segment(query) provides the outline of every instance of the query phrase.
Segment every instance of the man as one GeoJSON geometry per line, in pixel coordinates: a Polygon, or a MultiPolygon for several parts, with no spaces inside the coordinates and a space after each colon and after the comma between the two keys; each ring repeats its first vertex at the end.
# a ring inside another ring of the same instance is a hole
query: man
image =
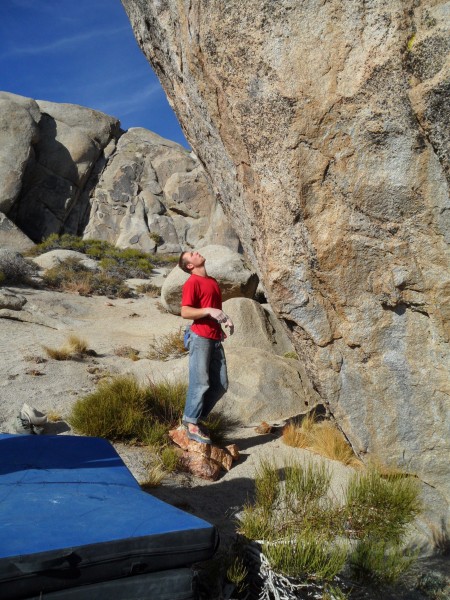
{"type": "Polygon", "coordinates": [[[229,328],[230,336],[235,329],[231,320],[222,310],[222,297],[217,281],[207,275],[204,256],[194,251],[187,251],[180,254],[179,267],[191,276],[183,286],[181,316],[194,321],[190,328],[189,345],[189,383],[182,424],[187,428],[187,434],[190,439],[207,444],[211,443],[208,432],[200,427],[199,423],[205,420],[217,402],[227,391],[228,383],[225,356],[221,341],[226,337],[221,327],[221,323],[229,328]]]}

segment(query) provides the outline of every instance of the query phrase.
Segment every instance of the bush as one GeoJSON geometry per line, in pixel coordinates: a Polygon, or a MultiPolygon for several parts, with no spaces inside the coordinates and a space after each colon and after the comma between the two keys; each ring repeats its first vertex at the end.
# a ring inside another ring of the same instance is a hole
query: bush
{"type": "Polygon", "coordinates": [[[37,271],[37,267],[31,262],[26,260],[20,253],[5,249],[0,249],[0,283],[30,283],[31,278],[37,271]]]}
{"type": "Polygon", "coordinates": [[[53,289],[64,291],[76,292],[82,295],[90,295],[92,294],[123,298],[132,296],[131,290],[123,283],[123,279],[119,277],[110,275],[105,272],[94,272],[82,265],[78,258],[71,257],[46,271],[43,277],[44,284],[53,289]]]}
{"type": "Polygon", "coordinates": [[[95,391],[75,403],[70,419],[72,426],[78,431],[86,435],[103,437],[112,440],[133,441],[159,447],[167,443],[167,434],[169,430],[177,425],[181,418],[185,400],[186,388],[185,383],[172,383],[165,381],[159,383],[151,382],[146,386],[140,385],[133,376],[127,375],[117,377],[108,381],[101,381],[95,391]]]}
{"type": "Polygon", "coordinates": [[[262,462],[255,478],[255,501],[245,507],[239,518],[239,533],[249,542],[254,554],[256,544],[262,554],[261,560],[267,562],[276,577],[293,577],[312,592],[319,590],[326,595],[345,598],[342,574],[346,565],[359,580],[396,581],[403,572],[411,566],[417,556],[404,550],[404,540],[408,529],[420,509],[417,480],[407,476],[384,477],[373,469],[364,474],[356,474],[348,485],[344,505],[337,504],[330,495],[330,475],[324,466],[289,464],[279,470],[271,462],[262,462]]]}
{"type": "Polygon", "coordinates": [[[83,239],[79,237],[64,233],[61,237],[56,234],[52,234],[46,240],[32,248],[28,254],[31,256],[36,256],[54,249],[63,249],[74,250],[85,254],[92,258],[100,261],[100,267],[111,276],[124,278],[144,277],[148,277],[153,270],[152,255],[135,249],[129,248],[124,249],[118,248],[106,241],[93,239],[83,239]]]}
{"type": "Polygon", "coordinates": [[[373,467],[363,474],[355,474],[348,486],[346,494],[346,508],[348,516],[351,520],[353,536],[359,539],[376,539],[387,540],[397,543],[402,539],[408,526],[420,512],[421,506],[418,497],[419,493],[418,480],[413,477],[399,474],[384,476],[373,467]]]}

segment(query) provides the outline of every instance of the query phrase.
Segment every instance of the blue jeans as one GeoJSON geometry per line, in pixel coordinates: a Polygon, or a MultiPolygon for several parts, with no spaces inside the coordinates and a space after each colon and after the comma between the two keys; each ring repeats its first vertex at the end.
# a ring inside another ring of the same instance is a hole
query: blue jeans
{"type": "Polygon", "coordinates": [[[184,422],[196,424],[207,417],[218,401],[227,391],[228,383],[225,355],[221,342],[199,336],[191,331],[189,345],[189,384],[183,418],[184,422]]]}

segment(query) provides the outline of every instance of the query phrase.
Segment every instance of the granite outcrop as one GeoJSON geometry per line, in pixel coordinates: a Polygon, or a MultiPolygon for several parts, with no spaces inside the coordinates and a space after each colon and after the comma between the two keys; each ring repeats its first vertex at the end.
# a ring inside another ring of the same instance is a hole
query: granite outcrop
{"type": "Polygon", "coordinates": [[[449,325],[450,288],[449,241],[449,4],[442,0],[376,0],[370,3],[311,0],[304,2],[256,0],[223,3],[122,0],[141,48],[156,71],[192,147],[205,169],[261,280],[271,306],[284,323],[312,383],[360,457],[373,457],[414,472],[442,499],[450,500],[449,325]]]}
{"type": "Polygon", "coordinates": [[[195,247],[199,242],[223,244],[234,249],[239,249],[239,240],[228,222],[199,161],[192,152],[143,128],[121,129],[118,119],[88,108],[70,104],[61,104],[31,99],[0,91],[0,242],[2,246],[22,250],[54,233],[67,233],[105,240],[120,247],[129,247],[155,253],[178,253],[182,248],[195,247]]]}

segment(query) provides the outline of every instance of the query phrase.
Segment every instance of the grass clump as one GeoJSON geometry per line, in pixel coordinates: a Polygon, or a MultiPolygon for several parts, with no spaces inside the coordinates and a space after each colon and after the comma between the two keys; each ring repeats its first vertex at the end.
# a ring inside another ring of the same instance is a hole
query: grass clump
{"type": "Polygon", "coordinates": [[[150,283],[147,283],[139,285],[136,288],[136,292],[140,294],[144,294],[152,298],[159,298],[161,294],[161,292],[160,288],[150,283]]]}
{"type": "Polygon", "coordinates": [[[0,284],[6,283],[13,284],[23,283],[28,284],[31,282],[31,277],[37,273],[37,267],[32,262],[25,259],[20,253],[6,249],[0,249],[0,284]]]}
{"type": "Polygon", "coordinates": [[[339,504],[330,494],[330,474],[323,465],[315,466],[310,463],[304,466],[292,463],[278,469],[271,462],[262,462],[255,478],[255,499],[245,507],[240,516],[238,531],[254,548],[256,544],[275,577],[292,577],[311,593],[319,591],[323,597],[345,598],[346,590],[342,576],[347,573],[363,582],[394,582],[412,565],[417,555],[404,550],[404,542],[408,529],[420,510],[418,480],[408,476],[385,477],[373,469],[365,473],[356,473],[349,482],[344,501],[339,504]]]}
{"type": "Polygon", "coordinates": [[[175,472],[178,469],[180,462],[179,454],[175,448],[171,446],[166,446],[160,451],[160,455],[161,461],[166,472],[171,473],[175,472]]]}
{"type": "Polygon", "coordinates": [[[132,296],[132,291],[123,282],[123,278],[117,276],[104,271],[95,272],[83,265],[78,258],[71,257],[63,261],[57,265],[49,269],[44,273],[43,280],[44,285],[50,288],[62,291],[76,292],[82,295],[104,295],[110,297],[118,297],[123,298],[132,296]]]}
{"type": "Polygon", "coordinates": [[[123,346],[119,346],[114,349],[114,354],[117,356],[121,357],[128,358],[133,361],[138,361],[140,357],[139,356],[139,350],[135,349],[130,346],[125,345],[123,346]]]}
{"type": "Polygon", "coordinates": [[[238,593],[242,593],[246,590],[247,586],[247,582],[248,570],[240,556],[235,556],[228,568],[226,573],[227,579],[235,585],[238,593]]]}
{"type": "Polygon", "coordinates": [[[146,481],[142,482],[141,486],[145,491],[149,489],[154,488],[160,485],[162,481],[166,476],[167,474],[161,464],[155,463],[157,464],[150,465],[147,472],[147,476],[146,481]]]}
{"type": "Polygon", "coordinates": [[[43,348],[49,357],[59,361],[70,360],[76,360],[92,354],[92,351],[89,351],[87,343],[85,340],[75,335],[70,335],[64,345],[60,349],[43,346],[43,348]]]}
{"type": "Polygon", "coordinates": [[[328,458],[339,461],[348,466],[358,467],[362,465],[361,461],[355,456],[351,447],[341,432],[331,421],[325,420],[319,421],[313,411],[304,417],[300,424],[294,423],[289,424],[284,428],[283,435],[283,440],[286,445],[310,450],[328,458]]]}
{"type": "Polygon", "coordinates": [[[95,294],[116,297],[130,297],[133,293],[124,282],[127,278],[146,278],[150,276],[153,270],[152,255],[133,248],[117,248],[108,242],[101,240],[87,240],[68,234],[60,236],[53,234],[29,251],[29,255],[35,256],[54,249],[65,249],[78,251],[98,261],[98,271],[93,271],[81,264],[77,258],[69,258],[58,265],[46,271],[43,280],[45,285],[55,289],[78,292],[83,295],[95,294]]]}
{"type": "Polygon", "coordinates": [[[164,381],[157,383],[150,381],[148,385],[140,385],[132,375],[124,375],[100,382],[96,390],[75,403],[70,419],[72,426],[78,431],[86,435],[102,437],[115,441],[137,442],[162,448],[167,442],[167,434],[170,428],[176,426],[181,418],[186,394],[186,384],[180,382],[174,383],[164,381]]]}
{"type": "Polygon", "coordinates": [[[166,334],[157,338],[153,335],[152,337],[149,350],[146,357],[153,360],[158,360],[163,361],[180,357],[188,353],[184,346],[184,328],[180,327],[177,331],[166,334]]]}
{"type": "Polygon", "coordinates": [[[61,237],[56,234],[52,234],[45,240],[31,249],[28,254],[32,256],[36,256],[54,249],[64,249],[78,251],[90,257],[100,261],[100,267],[112,276],[123,278],[135,278],[148,277],[154,268],[151,262],[151,255],[142,251],[130,248],[123,249],[117,248],[112,244],[103,240],[91,239],[85,239],[69,234],[63,234],[61,237]]]}

